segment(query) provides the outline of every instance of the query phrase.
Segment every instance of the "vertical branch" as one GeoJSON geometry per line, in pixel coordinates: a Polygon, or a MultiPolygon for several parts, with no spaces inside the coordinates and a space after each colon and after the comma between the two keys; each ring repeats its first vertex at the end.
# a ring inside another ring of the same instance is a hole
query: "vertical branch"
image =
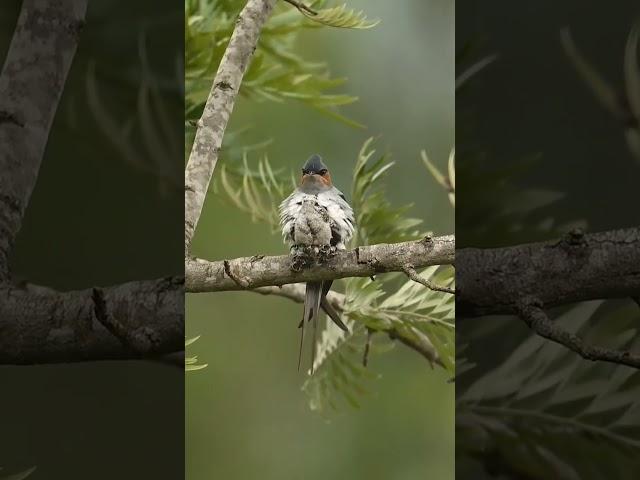
{"type": "Polygon", "coordinates": [[[197,125],[197,130],[185,173],[185,254],[187,254],[201,213],[210,181],[216,165],[225,130],[237,96],[242,80],[257,44],[261,30],[277,0],[249,0],[236,21],[236,26],[218,69],[202,115],[197,125]]]}
{"type": "Polygon", "coordinates": [[[23,0],[21,11],[0,78],[0,173],[0,274],[0,283],[9,280],[9,256],[36,181],[51,126],[77,46],[79,34],[83,25],[88,0],[61,0],[54,2],[46,0],[23,0]]]}

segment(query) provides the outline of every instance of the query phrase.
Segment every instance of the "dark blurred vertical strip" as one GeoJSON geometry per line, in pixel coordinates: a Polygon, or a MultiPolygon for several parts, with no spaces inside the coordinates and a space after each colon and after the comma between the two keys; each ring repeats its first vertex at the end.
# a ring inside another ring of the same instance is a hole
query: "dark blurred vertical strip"
{"type": "MultiPolygon", "coordinates": [[[[456,389],[456,479],[633,479],[640,473],[640,386],[640,371],[630,367],[585,360],[566,348],[532,334],[526,323],[515,315],[499,312],[500,304],[488,307],[496,314],[484,314],[465,296],[463,276],[481,286],[484,277],[503,275],[503,269],[483,270],[478,256],[469,248],[489,249],[551,240],[565,244],[568,253],[585,233],[640,228],[640,134],[638,111],[631,104],[640,100],[640,7],[637,1],[600,2],[579,0],[522,2],[462,0],[456,3],[456,146],[457,158],[456,207],[457,285],[461,290],[456,307],[457,368],[456,389]]],[[[555,324],[584,337],[585,342],[639,353],[640,308],[631,298],[596,298],[590,302],[561,302],[544,311],[555,324]]],[[[508,267],[521,270],[521,277],[537,278],[541,286],[548,279],[538,271],[553,266],[540,264],[532,268],[525,255],[508,267]]],[[[536,285],[522,295],[536,295],[536,285]]]]}
{"type": "MultiPolygon", "coordinates": [[[[89,0],[86,20],[48,140],[37,183],[11,257],[11,268],[15,282],[28,282],[66,291],[165,277],[183,277],[183,165],[183,92],[184,4],[176,0],[89,0]]],[[[0,477],[37,467],[28,479],[176,479],[184,477],[184,366],[144,360],[121,360],[26,366],[0,366],[0,477]]],[[[0,2],[0,54],[4,61],[22,4],[18,1],[0,2]]]]}

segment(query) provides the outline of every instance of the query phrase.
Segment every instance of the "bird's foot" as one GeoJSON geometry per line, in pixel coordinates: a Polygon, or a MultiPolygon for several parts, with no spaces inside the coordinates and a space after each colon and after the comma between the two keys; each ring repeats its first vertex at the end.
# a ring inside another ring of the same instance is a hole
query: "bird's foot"
{"type": "Polygon", "coordinates": [[[293,245],[290,252],[291,258],[291,270],[298,272],[305,268],[324,263],[334,256],[337,252],[336,246],[326,245],[293,245]]]}
{"type": "Polygon", "coordinates": [[[323,245],[318,248],[318,262],[322,263],[326,262],[336,254],[337,250],[335,246],[327,245],[323,245]]]}
{"type": "Polygon", "coordinates": [[[298,272],[302,270],[307,267],[312,266],[314,262],[314,257],[310,249],[311,247],[303,245],[293,245],[290,252],[291,256],[291,263],[290,267],[292,271],[298,272]]]}

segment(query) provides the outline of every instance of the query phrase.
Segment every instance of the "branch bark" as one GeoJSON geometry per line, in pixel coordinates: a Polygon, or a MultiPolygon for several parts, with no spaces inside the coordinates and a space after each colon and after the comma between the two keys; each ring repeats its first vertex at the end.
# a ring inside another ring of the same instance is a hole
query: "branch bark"
{"type": "Polygon", "coordinates": [[[584,235],[581,231],[572,232],[560,240],[492,249],[465,248],[456,251],[456,279],[457,287],[456,310],[458,316],[470,317],[494,314],[518,314],[519,304],[524,297],[536,298],[544,308],[596,299],[637,297],[640,291],[640,227],[584,235]]]}
{"type": "Polygon", "coordinates": [[[184,347],[184,281],[181,277],[127,283],[113,287],[95,288],[73,292],[58,292],[46,287],[29,285],[22,287],[12,285],[9,264],[10,255],[38,176],[49,133],[77,46],[88,0],[60,0],[55,2],[24,0],[17,24],[0,78],[0,198],[0,364],[24,364],[69,362],[89,360],[146,358],[158,359],[167,353],[183,351],[184,347]]]}
{"type": "Polygon", "coordinates": [[[29,286],[24,288],[0,287],[0,364],[25,364],[70,362],[113,359],[155,358],[171,352],[178,352],[184,349],[184,279],[174,277],[155,280],[126,283],[118,286],[61,293],[45,287],[29,286]]]}
{"type": "Polygon", "coordinates": [[[293,283],[336,279],[348,277],[368,277],[379,273],[403,270],[407,264],[420,268],[433,265],[445,265],[452,264],[454,260],[455,240],[453,235],[444,236],[394,244],[382,244],[359,247],[353,250],[338,253],[325,263],[298,271],[291,270],[291,259],[290,255],[274,256],[257,256],[212,262],[200,259],[189,259],[186,265],[186,292],[208,292],[253,289],[257,287],[275,286],[293,283]]]}
{"type": "Polygon", "coordinates": [[[197,125],[197,130],[185,173],[185,256],[189,251],[191,242],[200,217],[208,189],[217,161],[223,138],[242,80],[258,42],[261,30],[277,0],[249,0],[237,19],[235,28],[217,71],[211,90],[202,115],[197,125]]]}
{"type": "Polygon", "coordinates": [[[9,257],[35,184],[51,126],[78,43],[79,34],[84,23],[87,0],[62,0],[54,2],[46,2],[35,0],[23,0],[22,7],[0,78],[0,170],[2,174],[0,178],[0,283],[7,282],[9,278],[9,257]]]}

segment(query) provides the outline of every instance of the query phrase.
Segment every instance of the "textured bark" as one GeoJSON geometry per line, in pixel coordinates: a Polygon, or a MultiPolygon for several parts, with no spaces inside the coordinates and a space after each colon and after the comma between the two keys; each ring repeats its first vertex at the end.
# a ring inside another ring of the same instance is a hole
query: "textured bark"
{"type": "Polygon", "coordinates": [[[7,287],[0,288],[0,364],[24,364],[70,362],[93,360],[142,358],[155,357],[172,352],[178,352],[184,349],[184,299],[183,278],[166,278],[164,279],[126,283],[118,286],[61,293],[45,287],[30,286],[25,288],[7,287]]]}
{"type": "Polygon", "coordinates": [[[366,277],[381,273],[393,271],[402,271],[408,264],[415,268],[422,268],[427,266],[452,264],[454,260],[455,240],[453,235],[438,237],[428,237],[423,240],[393,244],[382,244],[359,247],[353,250],[338,253],[323,264],[297,271],[291,269],[291,256],[257,256],[212,262],[200,259],[189,259],[186,265],[186,291],[191,292],[207,292],[252,289],[257,287],[274,286],[302,282],[328,280],[349,277],[366,277]]]}
{"type": "Polygon", "coordinates": [[[618,298],[632,298],[640,296],[640,227],[585,235],[580,232],[572,232],[562,239],[555,241],[492,249],[463,248],[456,252],[457,314],[464,317],[494,314],[518,314],[519,305],[523,298],[533,298],[544,308],[595,299],[618,298]]]}
{"type": "Polygon", "coordinates": [[[77,46],[79,34],[84,22],[87,0],[23,0],[22,8],[0,78],[0,173],[0,273],[0,283],[8,281],[9,276],[9,256],[36,181],[49,132],[77,46]]]}
{"type": "Polygon", "coordinates": [[[197,130],[185,173],[185,255],[188,251],[203,207],[210,181],[216,165],[224,134],[230,116],[243,78],[257,45],[261,30],[277,0],[249,0],[237,19],[235,28],[217,71],[211,90],[202,115],[197,125],[197,130]]]}

